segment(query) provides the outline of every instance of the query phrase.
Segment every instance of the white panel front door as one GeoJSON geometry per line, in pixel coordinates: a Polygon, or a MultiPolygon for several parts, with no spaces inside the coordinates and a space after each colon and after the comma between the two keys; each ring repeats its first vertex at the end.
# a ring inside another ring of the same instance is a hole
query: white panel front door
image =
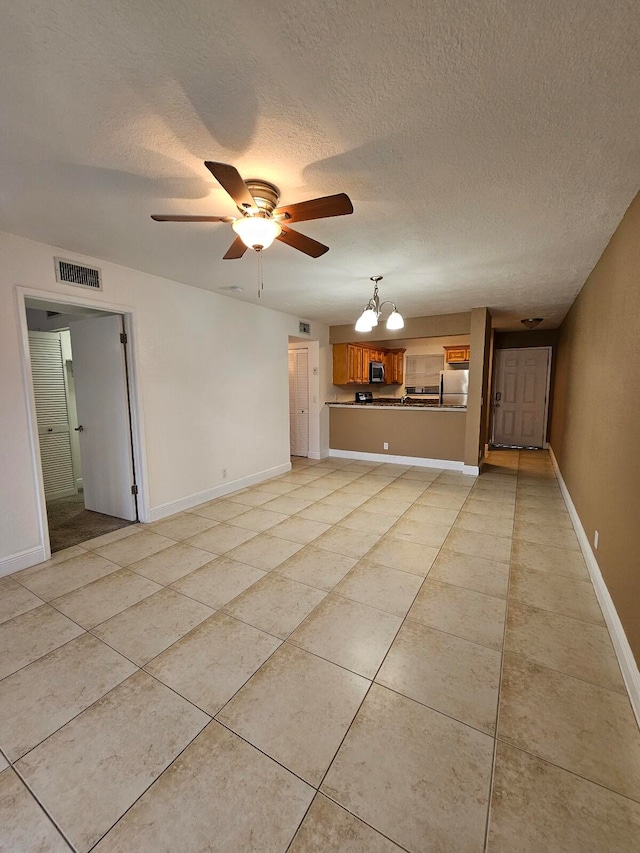
{"type": "Polygon", "coordinates": [[[133,521],[137,518],[135,499],[131,491],[134,481],[126,368],[124,348],[120,338],[123,328],[120,314],[77,321],[70,324],[78,421],[81,426],[80,441],[83,472],[85,507],[90,510],[133,521]]]}
{"type": "Polygon", "coordinates": [[[290,420],[290,452],[292,456],[298,456],[307,457],[309,450],[309,396],[308,373],[308,349],[290,349],[289,354],[289,398],[290,420]]]}
{"type": "Polygon", "coordinates": [[[550,349],[546,347],[496,350],[496,366],[493,403],[493,425],[492,444],[520,447],[544,447],[548,391],[550,349]]]}
{"type": "Polygon", "coordinates": [[[62,351],[60,333],[29,331],[29,342],[32,377],[37,419],[45,499],[50,500],[75,494],[77,490],[74,472],[64,361],[62,351]]]}

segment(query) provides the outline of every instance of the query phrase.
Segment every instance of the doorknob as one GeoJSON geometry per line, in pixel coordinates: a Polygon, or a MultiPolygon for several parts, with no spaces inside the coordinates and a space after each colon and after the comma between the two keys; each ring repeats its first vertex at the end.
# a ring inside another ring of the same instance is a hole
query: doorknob
{"type": "Polygon", "coordinates": [[[80,432],[84,431],[84,427],[81,425],[77,426],[79,427],[74,428],[74,430],[80,432]]]}

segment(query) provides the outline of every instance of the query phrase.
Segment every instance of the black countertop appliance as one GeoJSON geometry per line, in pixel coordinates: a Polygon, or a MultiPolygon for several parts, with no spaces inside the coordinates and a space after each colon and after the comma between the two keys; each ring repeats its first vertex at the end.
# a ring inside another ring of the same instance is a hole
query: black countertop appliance
{"type": "Polygon", "coordinates": [[[360,403],[371,403],[373,399],[373,393],[370,391],[356,391],[355,394],[355,402],[360,403]]]}

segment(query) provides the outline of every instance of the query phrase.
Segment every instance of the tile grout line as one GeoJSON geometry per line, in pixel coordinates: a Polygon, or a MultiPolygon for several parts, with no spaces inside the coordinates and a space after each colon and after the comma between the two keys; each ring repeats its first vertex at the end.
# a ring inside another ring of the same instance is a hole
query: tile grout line
{"type": "MultiPolygon", "coordinates": [[[[511,587],[511,563],[513,551],[513,537],[512,540],[509,563],[509,569],[507,579],[507,592],[502,642],[500,668],[496,701],[496,713],[491,766],[485,827],[483,850],[488,853],[489,837],[491,818],[492,804],[495,786],[496,761],[497,755],[499,725],[505,654],[505,647],[509,609],[509,595],[511,587]]],[[[519,450],[517,460],[519,467],[520,455],[519,450]]],[[[516,475],[516,492],[517,484],[518,475],[516,475]]]]}

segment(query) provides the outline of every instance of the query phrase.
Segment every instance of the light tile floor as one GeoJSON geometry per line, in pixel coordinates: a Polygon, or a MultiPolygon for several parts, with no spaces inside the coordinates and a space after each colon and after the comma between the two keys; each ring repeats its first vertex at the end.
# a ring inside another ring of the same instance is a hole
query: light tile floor
{"type": "Polygon", "coordinates": [[[55,555],[54,560],[0,580],[0,849],[11,851],[170,851],[391,853],[395,851],[629,853],[640,848],[640,735],[581,552],[546,452],[494,452],[479,479],[453,472],[333,459],[320,462],[296,459],[291,473],[147,526],[128,527],[55,555]]]}

